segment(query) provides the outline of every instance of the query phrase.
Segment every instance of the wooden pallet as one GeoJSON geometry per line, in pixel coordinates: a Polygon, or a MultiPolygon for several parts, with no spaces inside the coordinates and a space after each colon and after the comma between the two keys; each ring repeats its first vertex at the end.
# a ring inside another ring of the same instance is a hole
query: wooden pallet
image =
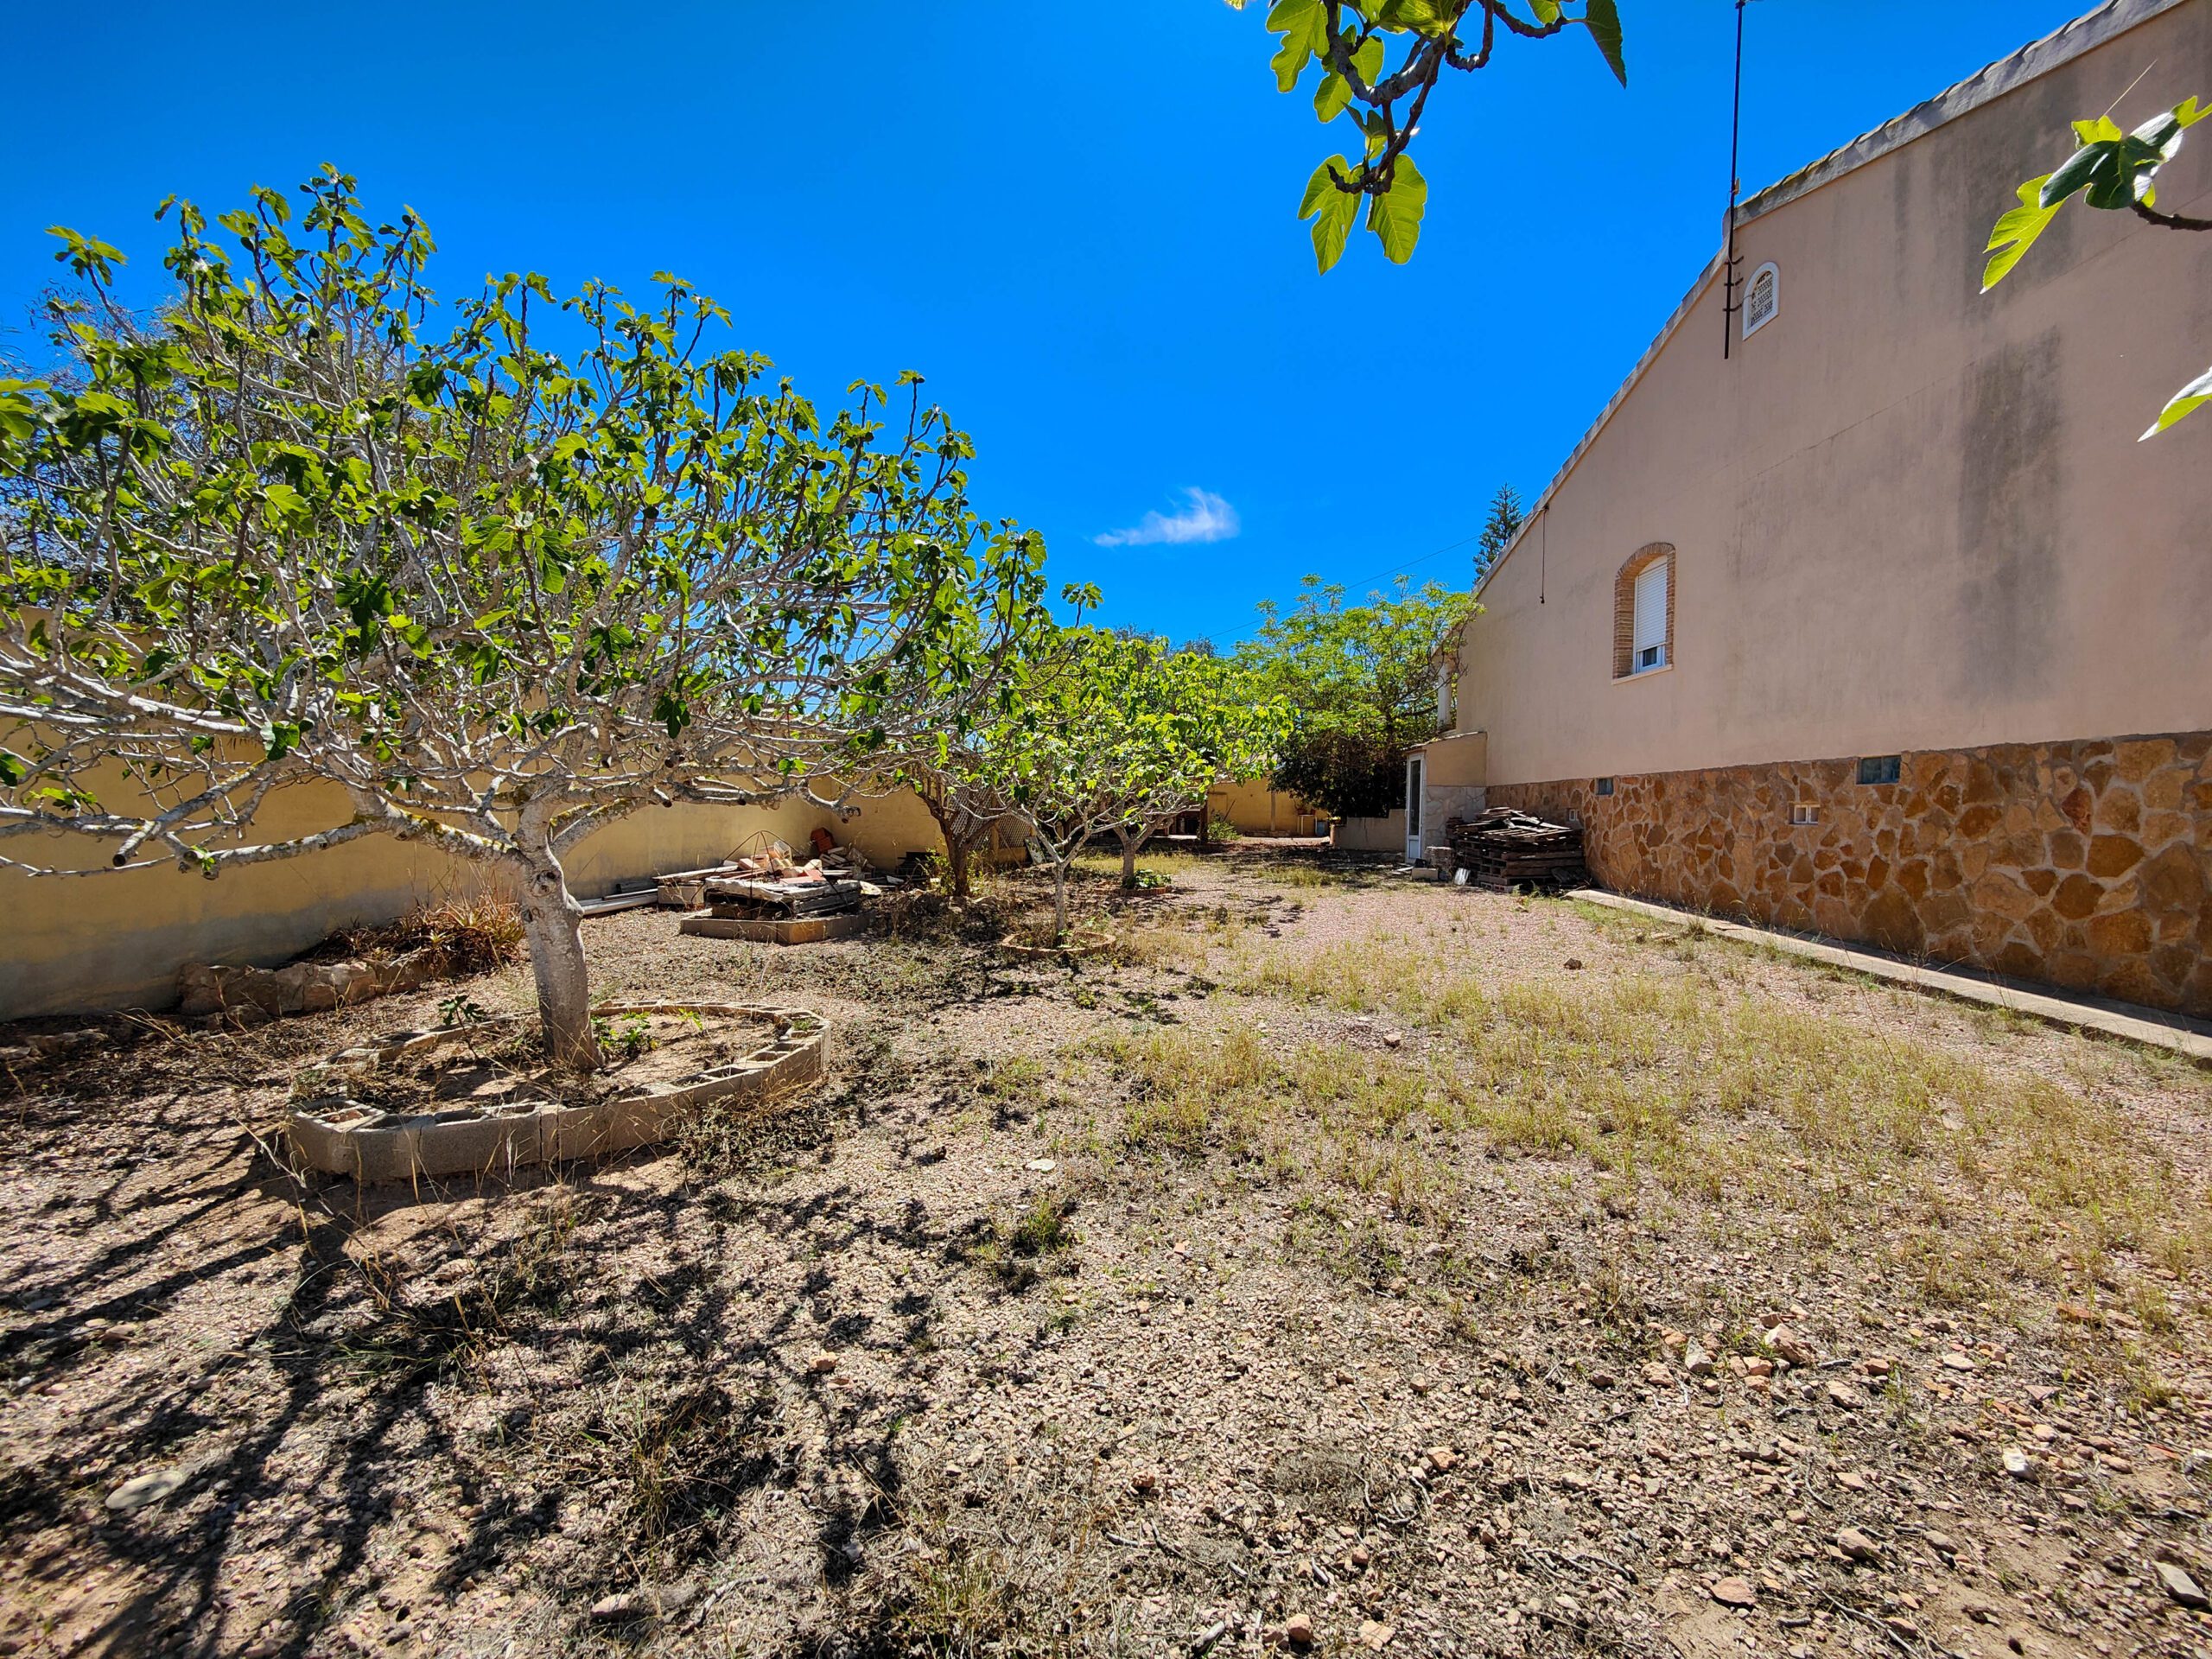
{"type": "Polygon", "coordinates": [[[1487,868],[1470,863],[1466,867],[1471,870],[1470,883],[1491,891],[1509,892],[1522,887],[1565,888],[1587,885],[1587,873],[1578,861],[1572,864],[1535,868],[1516,866],[1494,866],[1487,868]]]}
{"type": "Polygon", "coordinates": [[[1501,809],[1487,812],[1472,821],[1452,820],[1447,828],[1454,862],[1468,871],[1471,883],[1490,890],[1506,891],[1522,887],[1562,887],[1586,884],[1582,831],[1577,827],[1552,823],[1528,814],[1501,809]]]}
{"type": "Polygon", "coordinates": [[[704,879],[702,893],[718,916],[735,917],[749,914],[772,914],[787,917],[803,917],[828,914],[856,907],[863,896],[862,883],[842,877],[805,882],[734,876],[719,876],[704,879]]]}

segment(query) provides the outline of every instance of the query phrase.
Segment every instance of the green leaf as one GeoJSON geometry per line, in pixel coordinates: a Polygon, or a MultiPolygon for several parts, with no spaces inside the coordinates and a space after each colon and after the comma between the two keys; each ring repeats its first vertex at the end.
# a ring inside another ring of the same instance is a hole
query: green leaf
{"type": "Polygon", "coordinates": [[[2144,441],[2165,430],[2200,407],[2212,401],[2212,368],[2182,387],[2162,409],[2157,420],[2138,440],[2144,441]]]}
{"type": "Polygon", "coordinates": [[[1366,226],[1380,238],[1386,258],[1402,265],[1410,258],[1417,243],[1426,205],[1427,184],[1409,156],[1401,155],[1394,164],[1392,184],[1387,192],[1371,199],[1366,226]]]}
{"type": "Polygon", "coordinates": [[[1391,135],[1389,124],[1380,110],[1365,111],[1360,118],[1365,137],[1363,155],[1370,160],[1380,154],[1389,143],[1391,135]]]}
{"type": "Polygon", "coordinates": [[[2099,141],[2076,150],[2058,169],[2046,177],[2039,193],[2039,206],[2054,209],[2071,195],[2088,188],[2102,169],[2107,169],[2114,164],[2116,146],[2122,141],[2117,138],[2110,141],[2099,141]]]}
{"type": "Polygon", "coordinates": [[[1997,221],[1985,250],[1993,254],[1984,268],[1981,289],[1985,294],[2014,267],[2057,213],[2057,206],[2040,207],[2040,194],[2047,182],[2047,175],[2027,181],[2017,188],[2017,197],[2021,205],[2007,212],[1997,221]]]}
{"type": "Polygon", "coordinates": [[[1347,107],[1351,99],[1351,83],[1343,76],[1332,71],[1325,74],[1316,91],[1314,106],[1317,118],[1325,123],[1332,119],[1347,107]]]}
{"type": "Polygon", "coordinates": [[[2107,117],[2072,124],[2081,147],[2046,180],[2040,198],[2042,207],[2054,207],[2078,191],[2093,207],[2114,211],[2153,200],[2152,179],[2160,167],[2179,151],[2184,130],[2208,113],[2194,98],[2147,121],[2132,133],[2124,134],[2107,117]]]}
{"type": "Polygon", "coordinates": [[[1371,14],[1379,27],[1395,33],[1412,32],[1430,35],[1444,33],[1455,23],[1460,9],[1446,0],[1382,0],[1371,14]]]}
{"type": "Polygon", "coordinates": [[[2152,170],[2172,158],[2181,147],[2183,132],[2211,111],[2200,107],[2197,99],[2192,97],[2171,111],[2164,112],[2140,125],[2129,137],[2156,157],[2148,163],[2152,170]]]}
{"type": "Polygon", "coordinates": [[[294,722],[271,722],[264,724],[259,729],[258,734],[264,745],[267,759],[272,761],[281,759],[296,746],[301,733],[301,728],[294,722]]]}
{"type": "Polygon", "coordinates": [[[1537,22],[1547,27],[1557,22],[1560,14],[1557,0],[1530,0],[1530,9],[1537,22]]]}
{"type": "Polygon", "coordinates": [[[1628,84],[1623,52],[1623,31],[1615,0],[1588,0],[1584,22],[1606,63],[1624,87],[1628,84]]]}
{"type": "Polygon", "coordinates": [[[1358,172],[1340,155],[1329,156],[1311,175],[1300,206],[1299,219],[1315,219],[1312,234],[1319,270],[1325,273],[1340,258],[1357,216],[1360,194],[1338,189],[1332,175],[1332,169],[1349,181],[1356,178],[1358,172]]]}
{"type": "Polygon", "coordinates": [[[1324,0],[1276,0],[1267,18],[1267,29],[1282,35],[1282,44],[1270,63],[1276,74],[1279,91],[1287,92],[1294,89],[1309,58],[1325,53],[1327,41],[1326,13],[1324,0]]]}
{"type": "Polygon", "coordinates": [[[264,493],[264,509],[276,518],[296,524],[305,524],[312,516],[307,504],[297,490],[289,484],[276,483],[268,486],[264,493]]]}
{"type": "Polygon", "coordinates": [[[20,785],[29,775],[29,764],[22,757],[5,749],[0,749],[0,785],[12,787],[20,785]]]}
{"type": "MultiPolygon", "coordinates": [[[[1349,79],[1330,68],[1317,88],[1314,103],[1317,118],[1325,123],[1341,113],[1353,101],[1353,88],[1349,79]]],[[[1351,54],[1351,61],[1363,82],[1371,88],[1382,73],[1385,54],[1384,44],[1379,35],[1371,36],[1351,54]]],[[[1316,48],[1317,54],[1325,52],[1325,35],[1323,47],[1316,48]]]]}
{"type": "Polygon", "coordinates": [[[109,245],[65,226],[49,226],[47,233],[62,240],[66,246],[54,256],[57,262],[67,263],[77,275],[105,283],[112,279],[114,268],[127,262],[120,251],[109,245]]]}

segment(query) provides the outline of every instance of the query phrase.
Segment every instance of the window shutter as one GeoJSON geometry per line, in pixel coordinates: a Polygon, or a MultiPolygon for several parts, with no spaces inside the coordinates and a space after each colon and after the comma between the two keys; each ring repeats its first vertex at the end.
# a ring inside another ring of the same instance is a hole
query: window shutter
{"type": "Polygon", "coordinates": [[[1778,268],[1770,261],[1755,271],[1746,289],[1742,311],[1742,331],[1745,338],[1773,319],[1778,309],[1778,268]]]}
{"type": "Polygon", "coordinates": [[[1638,573],[1635,580],[1631,671],[1662,666],[1666,661],[1668,599],[1670,559],[1662,556],[1638,573]]]}

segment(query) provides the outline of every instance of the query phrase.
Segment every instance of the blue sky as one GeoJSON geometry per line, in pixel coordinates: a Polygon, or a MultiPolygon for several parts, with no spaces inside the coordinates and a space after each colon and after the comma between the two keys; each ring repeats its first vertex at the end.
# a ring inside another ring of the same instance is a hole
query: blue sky
{"type": "MultiPolygon", "coordinates": [[[[0,348],[35,352],[29,308],[59,274],[44,227],[59,221],[104,237],[133,256],[134,296],[159,293],[157,201],[173,191],[226,209],[253,182],[291,186],[327,159],[359,175],[372,207],[416,206],[440,241],[436,285],[457,294],[492,269],[540,269],[562,289],[595,276],[640,291],[653,270],[673,268],[729,305],[740,344],[767,353],[818,398],[912,366],[976,441],[978,505],[1046,531],[1057,578],[1101,582],[1108,621],[1228,644],[1249,631],[1257,599],[1289,594],[1307,570],[1363,589],[1401,570],[1463,583],[1471,537],[1501,480],[1534,497],[1716,246],[1726,194],[1732,8],[1726,0],[1623,0],[1630,88],[1618,89],[1586,37],[1505,47],[1490,70],[1449,83],[1432,104],[1417,153],[1432,189],[1423,238],[1410,266],[1389,267],[1365,237],[1321,276],[1294,208],[1307,173],[1342,143],[1313,119],[1309,94],[1274,92],[1260,2],[1240,14],[1212,0],[1128,3],[570,5],[226,3],[19,7],[11,19],[11,117],[0,140],[0,348]]],[[[2089,0],[1755,0],[1748,13],[1742,175],[1747,194],[2062,23],[2089,0]]]]}

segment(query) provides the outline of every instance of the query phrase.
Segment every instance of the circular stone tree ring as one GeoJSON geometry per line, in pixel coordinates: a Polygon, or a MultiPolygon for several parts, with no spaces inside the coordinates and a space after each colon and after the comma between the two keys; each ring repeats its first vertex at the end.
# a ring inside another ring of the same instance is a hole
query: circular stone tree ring
{"type": "Polygon", "coordinates": [[[1084,957],[1109,950],[1116,941],[1113,934],[1099,929],[1071,929],[1066,938],[1056,943],[1027,943],[1009,933],[997,942],[997,949],[1011,956],[1031,959],[1084,957]]]}
{"type": "Polygon", "coordinates": [[[490,1039],[528,1027],[538,1016],[526,1014],[404,1034],[343,1051],[302,1072],[295,1083],[287,1131],[296,1155],[307,1167],[367,1184],[428,1176],[494,1175],[518,1166],[602,1155],[662,1141],[688,1116],[706,1106],[751,1105],[772,1100],[820,1078],[827,1021],[808,1010],[753,1005],[650,1002],[602,1005],[594,1018],[670,1015],[718,1025],[758,1027],[760,1041],[742,1056],[684,1076],[613,1090],[584,1103],[563,1103],[556,1083],[513,1075],[467,1099],[418,1112],[395,1112],[354,1097],[378,1072],[399,1064],[475,1055],[490,1039]]]}

